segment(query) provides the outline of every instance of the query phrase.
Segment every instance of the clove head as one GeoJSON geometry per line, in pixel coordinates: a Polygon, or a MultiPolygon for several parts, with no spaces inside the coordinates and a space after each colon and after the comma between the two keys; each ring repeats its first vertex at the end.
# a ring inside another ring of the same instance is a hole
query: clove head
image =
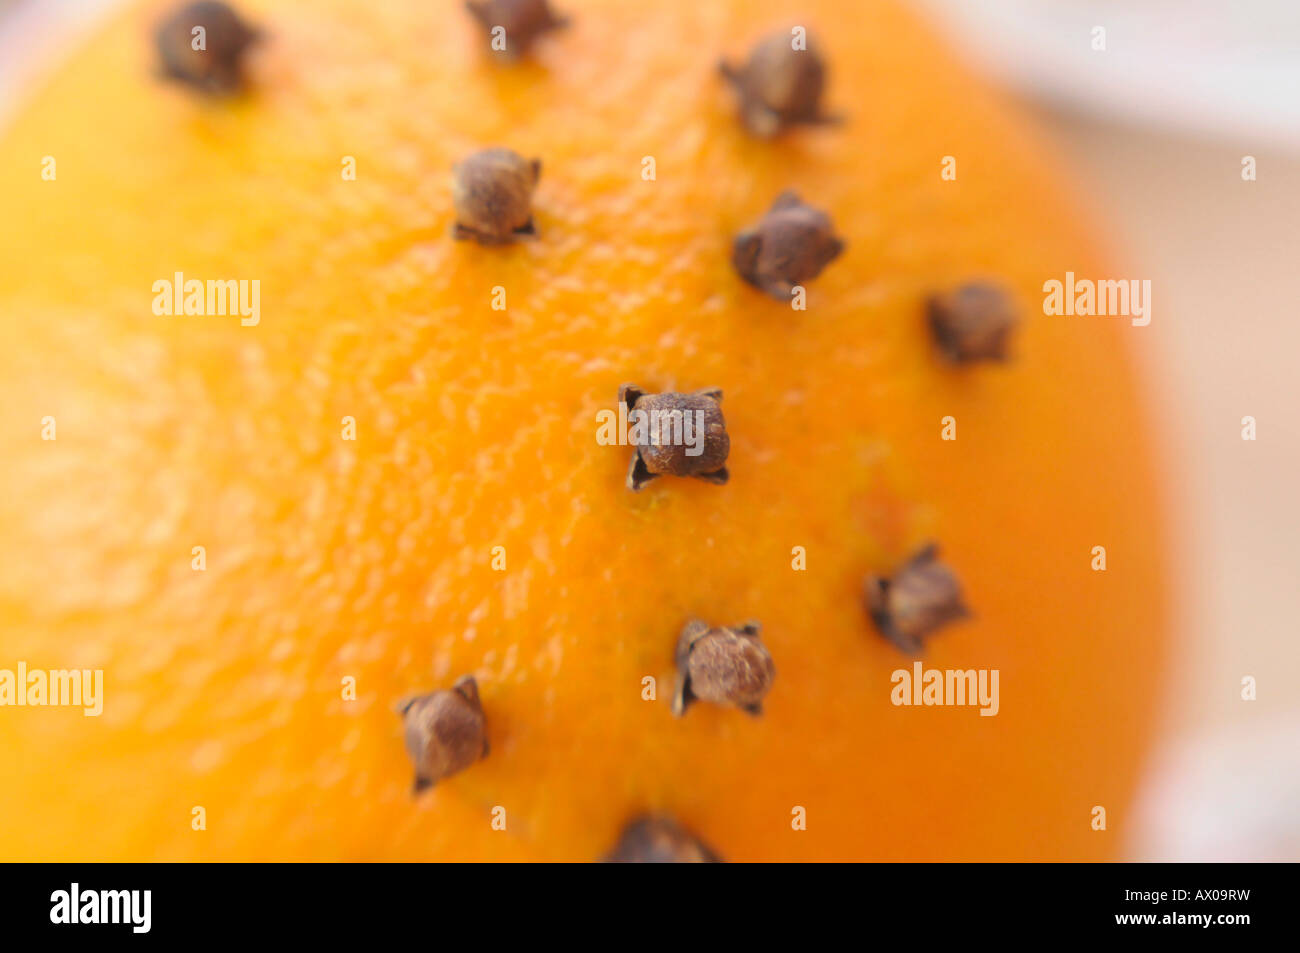
{"type": "Polygon", "coordinates": [[[463,770],[488,755],[485,719],[474,678],[467,675],[459,679],[451,690],[438,691],[404,700],[397,709],[403,718],[406,748],[415,766],[414,791],[418,793],[463,770]]]}
{"type": "Polygon", "coordinates": [[[244,23],[230,6],[215,0],[202,0],[181,7],[165,18],[156,28],[155,40],[164,76],[184,83],[205,93],[219,95],[237,93],[244,87],[243,63],[246,50],[259,38],[259,33],[244,23]]]}
{"type": "Polygon", "coordinates": [[[998,286],[982,282],[970,282],[944,293],[931,296],[927,303],[927,319],[939,351],[952,362],[961,363],[981,361],[1003,361],[1007,359],[1010,338],[1018,321],[1017,310],[1010,296],[998,286]]]}
{"type": "Polygon", "coordinates": [[[830,217],[824,212],[802,202],[794,192],[788,191],[778,197],[770,209],[757,224],[737,234],[733,244],[733,267],[745,281],[779,300],[789,300],[795,286],[814,278],[844,250],[845,243],[835,235],[830,217]]]}
{"type": "Polygon", "coordinates": [[[680,634],[676,651],[678,679],[673,701],[673,713],[680,717],[694,700],[738,707],[754,715],[761,714],[763,699],[770,690],[775,674],[775,667],[770,654],[759,638],[760,626],[755,621],[734,627],[711,627],[699,620],[690,620],[680,634]]]}
{"type": "Polygon", "coordinates": [[[646,815],[633,820],[625,826],[615,847],[602,860],[607,863],[721,863],[721,858],[701,841],[670,818],[662,816],[646,815]]]}
{"type": "Polygon", "coordinates": [[[639,490],[647,483],[662,475],[689,476],[717,484],[725,484],[730,476],[725,464],[729,453],[730,442],[720,405],[722,391],[714,387],[689,393],[668,392],[648,395],[634,384],[624,384],[619,391],[619,402],[628,405],[629,437],[636,449],[629,471],[627,482],[630,489],[639,490]]]}
{"type": "Polygon", "coordinates": [[[723,62],[720,67],[722,73],[732,84],[739,98],[741,120],[750,133],[762,138],[771,138],[793,126],[834,122],[834,118],[823,113],[821,101],[826,85],[827,68],[818,46],[809,38],[802,49],[796,49],[791,33],[776,33],[762,40],[754,47],[745,63],[739,67],[723,62]]]}
{"type": "Polygon", "coordinates": [[[540,176],[541,164],[539,159],[527,160],[507,148],[489,148],[473,154],[458,164],[454,169],[453,202],[457,218],[453,231],[456,239],[473,239],[482,244],[500,244],[535,235],[531,206],[532,196],[540,176]]]}
{"type": "Polygon", "coordinates": [[[546,0],[466,0],[465,6],[469,13],[490,36],[497,26],[504,30],[504,49],[493,48],[493,52],[504,60],[513,61],[525,56],[539,37],[552,30],[568,25],[568,18],[554,14],[546,0]]]}
{"type": "Polygon", "coordinates": [[[919,654],[927,637],[952,622],[970,616],[963,602],[959,583],[954,573],[937,559],[938,549],[932,544],[923,548],[890,577],[868,576],[864,594],[869,614],[878,631],[909,656],[919,654]]]}

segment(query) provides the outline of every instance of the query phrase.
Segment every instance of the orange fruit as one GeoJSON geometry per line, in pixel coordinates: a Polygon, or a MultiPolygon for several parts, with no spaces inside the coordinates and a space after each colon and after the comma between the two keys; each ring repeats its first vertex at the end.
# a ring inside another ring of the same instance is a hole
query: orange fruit
{"type": "Polygon", "coordinates": [[[248,62],[249,94],[215,101],[158,78],[151,29],[168,5],[131,5],[70,54],[2,132],[0,199],[10,226],[0,232],[0,668],[103,670],[102,715],[65,707],[0,708],[0,853],[7,859],[595,859],[644,811],[669,815],[728,860],[1106,858],[1123,850],[1130,801],[1149,741],[1165,625],[1160,525],[1151,450],[1122,319],[1044,316],[1042,282],[1065,274],[1108,276],[1051,155],[1016,115],[897,4],[785,3],[556,1],[573,19],[513,66],[491,62],[482,30],[456,6],[419,1],[247,0],[238,9],[265,33],[248,62]],[[926,668],[999,670],[1000,711],[892,705],[892,673],[913,663],[871,627],[861,587],[932,538],[959,579],[973,615],[928,640],[926,668]],[[720,387],[731,444],[728,485],[667,477],[634,494],[624,484],[631,449],[597,442],[598,417],[628,380],[652,392],[720,387]],[[830,67],[825,105],[844,120],[764,141],[746,134],[716,62],[793,23],[817,36],[830,67]],[[830,215],[846,250],[809,284],[804,312],[749,288],[730,266],[731,241],[789,187],[830,215]],[[674,641],[691,616],[719,626],[757,619],[777,672],[761,718],[706,703],[671,717],[674,641]],[[494,248],[452,240],[451,167],[474,150],[500,144],[542,161],[533,240],[494,248]],[[449,687],[463,673],[477,677],[491,754],[417,798],[394,704],[404,695],[449,687]],[[1007,364],[955,367],[938,358],[923,316],[926,296],[975,275],[1008,287],[1024,312],[1007,364]],[[260,316],[154,314],[154,283],[175,275],[260,281],[260,316]],[[1107,547],[1108,571],[1092,571],[1092,547],[1107,547]]]}

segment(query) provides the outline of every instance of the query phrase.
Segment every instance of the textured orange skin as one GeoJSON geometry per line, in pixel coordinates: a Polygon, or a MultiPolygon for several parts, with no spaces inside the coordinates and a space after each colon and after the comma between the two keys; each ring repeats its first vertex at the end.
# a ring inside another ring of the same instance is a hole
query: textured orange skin
{"type": "Polygon", "coordinates": [[[668,811],[729,859],[1099,859],[1117,855],[1149,731],[1166,624],[1155,479],[1124,339],[1139,331],[1116,319],[1043,316],[1041,282],[1068,271],[1105,278],[1039,144],[910,17],[889,4],[800,0],[800,21],[818,31],[831,66],[827,106],[847,121],[764,143],[745,136],[715,62],[790,21],[786,3],[556,1],[574,25],[541,41],[532,60],[504,69],[487,61],[477,29],[454,3],[287,0],[239,5],[271,34],[252,65],[254,96],[212,104],[154,78],[149,37],[159,5],[129,10],[74,55],[4,133],[0,160],[0,426],[0,666],[104,668],[106,702],[99,719],[69,709],[0,708],[0,856],[4,859],[595,859],[633,813],[668,811]],[[975,617],[932,639],[926,665],[1001,670],[1001,714],[890,705],[890,673],[911,663],[871,630],[859,598],[864,574],[887,571],[931,537],[960,576],[975,617]],[[729,486],[666,477],[635,496],[623,487],[630,449],[596,444],[596,417],[626,380],[650,390],[721,386],[732,443],[729,486]],[[848,250],[810,285],[805,313],[745,286],[729,267],[730,239],[788,186],[831,214],[848,250]],[[727,625],[758,618],[778,671],[762,719],[702,704],[670,717],[674,640],[689,616],[727,625]],[[501,249],[451,241],[450,168],[459,157],[494,143],[543,159],[535,241],[501,249]],[[415,801],[395,701],[475,674],[488,721],[491,756],[415,801]],[[921,315],[927,290],[972,274],[1002,279],[1027,308],[1012,364],[956,370],[935,359],[921,315]],[[180,271],[197,278],[260,278],[262,320],[154,316],[152,283],[180,271]],[[1089,570],[1091,546],[1108,547],[1109,572],[1089,570]],[[1090,830],[1093,805],[1109,808],[1107,832],[1090,830]],[[958,157],[958,181],[940,180],[942,156],[958,157]],[[40,180],[41,156],[57,157],[57,182],[40,180]],[[807,572],[791,571],[791,547],[807,547],[807,572]],[[39,439],[43,416],[57,418],[57,442],[39,439]],[[957,442],[938,439],[947,414],[958,419],[957,442]],[[342,417],[356,417],[358,441],[340,440],[342,417]],[[340,179],[342,156],[356,156],[357,181],[340,179]],[[207,547],[207,572],[190,569],[194,545],[207,547]],[[793,806],[807,808],[807,831],[791,830],[793,806]],[[507,288],[508,311],[491,310],[495,285],[507,288]],[[490,568],[496,545],[507,547],[507,572],[490,568]],[[641,700],[643,677],[658,679],[657,700],[641,700]],[[193,806],[206,808],[207,831],[191,830],[193,806]],[[507,830],[490,828],[493,806],[506,807],[507,830]],[[656,157],[657,180],[641,180],[644,155],[656,157]],[[356,677],[357,701],[340,699],[344,677],[356,677]]]}

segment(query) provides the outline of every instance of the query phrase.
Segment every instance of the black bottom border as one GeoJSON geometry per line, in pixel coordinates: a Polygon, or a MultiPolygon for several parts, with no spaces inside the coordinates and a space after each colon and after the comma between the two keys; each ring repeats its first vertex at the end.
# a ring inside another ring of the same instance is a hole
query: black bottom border
{"type": "Polygon", "coordinates": [[[62,938],[92,947],[197,938],[369,941],[413,932],[435,943],[468,930],[495,941],[518,929],[530,937],[599,921],[634,938],[662,930],[666,943],[687,916],[693,940],[713,922],[718,936],[742,942],[785,919],[805,933],[811,924],[819,935],[839,920],[863,939],[903,931],[919,940],[1092,935],[1168,937],[1179,943],[1202,936],[1221,942],[1264,927],[1286,925],[1296,889],[1295,866],[1282,864],[807,865],[709,865],[693,871],[605,870],[592,877],[592,865],[567,865],[541,872],[531,865],[366,864],[13,864],[0,866],[0,929],[7,940],[62,938]],[[79,919],[117,916],[119,923],[71,923],[74,883],[79,919]],[[145,890],[148,896],[148,931],[143,927],[145,890]]]}

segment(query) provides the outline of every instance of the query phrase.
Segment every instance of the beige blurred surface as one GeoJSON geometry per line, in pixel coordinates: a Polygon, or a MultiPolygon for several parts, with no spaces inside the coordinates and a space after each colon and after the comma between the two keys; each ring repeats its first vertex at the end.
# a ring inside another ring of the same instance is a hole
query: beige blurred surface
{"type": "Polygon", "coordinates": [[[1300,696],[1300,491],[1300,319],[1296,312],[1296,288],[1300,265],[1300,157],[1254,150],[1252,144],[1198,141],[1057,113],[1039,113],[1040,120],[1070,157],[1100,220],[1112,224],[1118,257],[1135,277],[1152,279],[1153,319],[1149,327],[1132,329],[1135,349],[1148,366],[1156,422],[1165,442],[1181,623],[1167,714],[1172,728],[1191,732],[1270,715],[1295,707],[1300,696]],[[1241,700],[1241,677],[1258,679],[1258,701],[1241,700]],[[1257,420],[1257,441],[1242,440],[1242,417],[1249,415],[1257,420]],[[1242,181],[1242,157],[1255,155],[1257,181],[1242,181]]]}
{"type": "MultiPolygon", "coordinates": [[[[1165,738],[1151,761],[1129,855],[1138,860],[1300,860],[1300,527],[1300,326],[1293,303],[1300,252],[1300,129],[1295,120],[1300,64],[1300,7],[1292,0],[1144,0],[1132,3],[1089,0],[911,0],[964,58],[1022,98],[1081,186],[1082,210],[1107,239],[1118,274],[1091,277],[1151,279],[1153,314],[1150,326],[1131,329],[1163,458],[1177,625],[1166,672],[1152,672],[1151,686],[1163,700],[1165,738]],[[1257,440],[1242,440],[1242,417],[1255,417],[1257,440]],[[1242,160],[1256,158],[1256,181],[1242,179],[1242,160]],[[1245,677],[1256,679],[1257,698],[1242,699],[1245,677]]],[[[1107,553],[1112,570],[1121,567],[1123,554],[1107,553]]]]}
{"type": "Polygon", "coordinates": [[[1300,324],[1295,305],[1300,259],[1300,158],[1240,141],[1197,139],[1039,108],[1037,118],[1071,162],[1096,220],[1106,223],[1125,276],[1152,279],[1152,324],[1132,329],[1134,350],[1146,366],[1153,416],[1163,443],[1178,619],[1169,672],[1152,674],[1165,696],[1166,745],[1153,762],[1143,811],[1145,836],[1130,848],[1137,859],[1300,860],[1300,492],[1300,324]],[[1256,158],[1256,181],[1242,180],[1242,159],[1249,154],[1256,158]],[[1242,440],[1244,416],[1257,420],[1257,440],[1242,440]],[[1257,700],[1242,699],[1242,679],[1256,679],[1257,700]]]}
{"type": "MultiPolygon", "coordinates": [[[[963,57],[1019,95],[1082,186],[1083,210],[1105,237],[1123,274],[1097,277],[1151,279],[1154,311],[1150,326],[1131,329],[1133,348],[1144,363],[1166,471],[1180,626],[1166,679],[1166,723],[1174,738],[1280,720],[1284,712],[1300,712],[1300,541],[1300,495],[1294,490],[1300,468],[1300,325],[1292,306],[1300,256],[1300,150],[1293,120],[1300,11],[1292,0],[1183,0],[1117,4],[1106,0],[911,0],[963,57]],[[1249,675],[1258,681],[1258,700],[1242,701],[1240,680],[1249,675]],[[1257,420],[1257,440],[1241,440],[1242,417],[1257,420]],[[1257,162],[1254,182],[1241,177],[1246,155],[1257,162]]],[[[1291,736],[1290,750],[1300,757],[1300,737],[1291,736]]]]}

